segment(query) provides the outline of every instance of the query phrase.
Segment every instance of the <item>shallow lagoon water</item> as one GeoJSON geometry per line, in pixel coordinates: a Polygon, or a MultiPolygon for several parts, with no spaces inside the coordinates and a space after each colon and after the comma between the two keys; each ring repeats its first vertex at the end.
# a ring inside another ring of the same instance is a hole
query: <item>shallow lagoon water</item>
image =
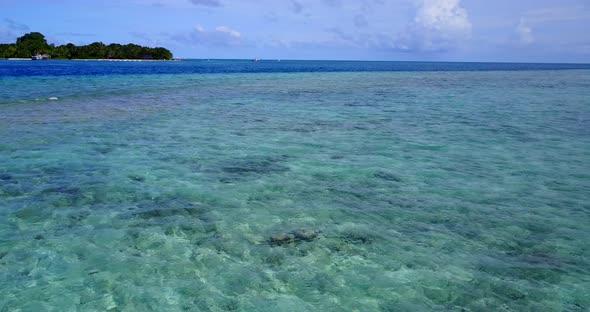
{"type": "Polygon", "coordinates": [[[585,311],[590,310],[590,126],[590,70],[560,71],[363,72],[180,74],[19,77],[0,77],[0,306],[0,311],[585,311]],[[304,240],[294,236],[302,231],[315,234],[304,240]]]}

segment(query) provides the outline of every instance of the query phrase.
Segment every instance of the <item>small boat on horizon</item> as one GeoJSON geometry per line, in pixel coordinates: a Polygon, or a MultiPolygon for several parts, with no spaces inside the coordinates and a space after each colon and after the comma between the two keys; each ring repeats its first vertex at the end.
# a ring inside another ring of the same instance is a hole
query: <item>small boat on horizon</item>
{"type": "Polygon", "coordinates": [[[255,58],[250,61],[254,62],[258,62],[262,60],[258,58],[257,58],[255,58]]]}
{"type": "Polygon", "coordinates": [[[51,58],[51,56],[47,54],[39,54],[31,56],[31,60],[47,60],[51,58]]]}

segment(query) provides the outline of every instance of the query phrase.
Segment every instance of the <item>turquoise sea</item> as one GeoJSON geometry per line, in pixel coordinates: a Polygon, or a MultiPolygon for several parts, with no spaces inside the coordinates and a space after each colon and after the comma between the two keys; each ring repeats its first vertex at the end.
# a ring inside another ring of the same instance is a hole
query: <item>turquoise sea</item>
{"type": "Polygon", "coordinates": [[[590,311],[590,65],[357,62],[200,61],[135,63],[55,61],[44,62],[0,61],[0,311],[539,311],[590,311]]]}

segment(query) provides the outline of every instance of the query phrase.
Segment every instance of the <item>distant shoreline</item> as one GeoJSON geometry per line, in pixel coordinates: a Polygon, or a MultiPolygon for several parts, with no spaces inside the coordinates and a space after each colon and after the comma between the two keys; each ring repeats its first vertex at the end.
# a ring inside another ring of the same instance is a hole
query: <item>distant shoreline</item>
{"type": "MultiPolygon", "coordinates": [[[[69,59],[72,61],[97,61],[118,62],[162,62],[179,61],[183,61],[180,59],[163,60],[151,59],[69,59]]],[[[55,59],[58,60],[68,60],[66,59],[55,59]]]]}
{"type": "MultiPolygon", "coordinates": [[[[148,59],[52,59],[48,60],[34,60],[37,61],[91,61],[97,61],[118,62],[162,62],[179,61],[183,61],[183,59],[160,60],[148,59]]],[[[7,58],[3,60],[16,61],[34,61],[30,58],[7,58]]]]}

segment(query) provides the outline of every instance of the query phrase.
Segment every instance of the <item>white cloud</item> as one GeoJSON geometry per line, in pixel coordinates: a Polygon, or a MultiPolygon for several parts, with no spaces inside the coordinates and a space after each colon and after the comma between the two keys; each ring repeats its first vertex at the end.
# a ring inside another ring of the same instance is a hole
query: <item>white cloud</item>
{"type": "MultiPolygon", "coordinates": [[[[145,45],[154,47],[158,45],[158,41],[153,39],[153,37],[149,34],[144,32],[138,31],[133,31],[129,33],[129,34],[136,38],[140,39],[143,46],[144,45],[145,45]]],[[[83,36],[86,34],[78,34],[83,36]]],[[[95,35],[89,34],[90,36],[94,36],[95,35]]],[[[72,34],[70,35],[74,35],[76,34],[72,34]]]]}
{"type": "Polygon", "coordinates": [[[421,0],[412,24],[396,39],[395,47],[401,50],[439,51],[451,49],[457,44],[470,38],[472,26],[465,8],[461,7],[460,0],[421,0]]]}
{"type": "Polygon", "coordinates": [[[24,24],[18,22],[11,19],[5,18],[1,24],[0,22],[0,43],[14,43],[18,37],[22,36],[30,30],[28,26],[24,24]]]}
{"type": "Polygon", "coordinates": [[[415,20],[416,24],[424,28],[424,29],[453,34],[462,35],[470,32],[471,26],[466,10],[460,6],[460,0],[424,0],[422,5],[418,11],[415,20]]]}
{"type": "Polygon", "coordinates": [[[529,23],[536,24],[541,23],[560,22],[567,21],[586,20],[590,19],[590,7],[581,5],[577,6],[562,6],[538,8],[530,10],[524,13],[524,15],[529,23]]]}
{"type": "Polygon", "coordinates": [[[520,43],[525,44],[525,45],[532,44],[534,41],[534,37],[532,32],[532,28],[528,26],[523,18],[521,18],[520,23],[517,25],[516,30],[520,43]]]}
{"type": "Polygon", "coordinates": [[[11,19],[5,18],[4,20],[7,25],[8,28],[17,31],[22,31],[24,32],[29,30],[29,28],[27,25],[23,24],[11,19]]]}
{"type": "Polygon", "coordinates": [[[190,0],[190,2],[196,5],[206,6],[213,7],[218,7],[222,6],[222,5],[219,0],[190,0]]]}
{"type": "Polygon", "coordinates": [[[216,46],[223,46],[227,47],[232,46],[238,46],[242,45],[242,37],[241,33],[226,26],[219,26],[212,30],[208,30],[200,25],[196,25],[189,33],[177,34],[169,37],[177,42],[186,43],[193,45],[216,46]]]}
{"type": "Polygon", "coordinates": [[[226,26],[219,26],[215,28],[215,31],[220,33],[227,34],[229,37],[237,39],[241,38],[241,33],[230,28],[226,26]]]}

